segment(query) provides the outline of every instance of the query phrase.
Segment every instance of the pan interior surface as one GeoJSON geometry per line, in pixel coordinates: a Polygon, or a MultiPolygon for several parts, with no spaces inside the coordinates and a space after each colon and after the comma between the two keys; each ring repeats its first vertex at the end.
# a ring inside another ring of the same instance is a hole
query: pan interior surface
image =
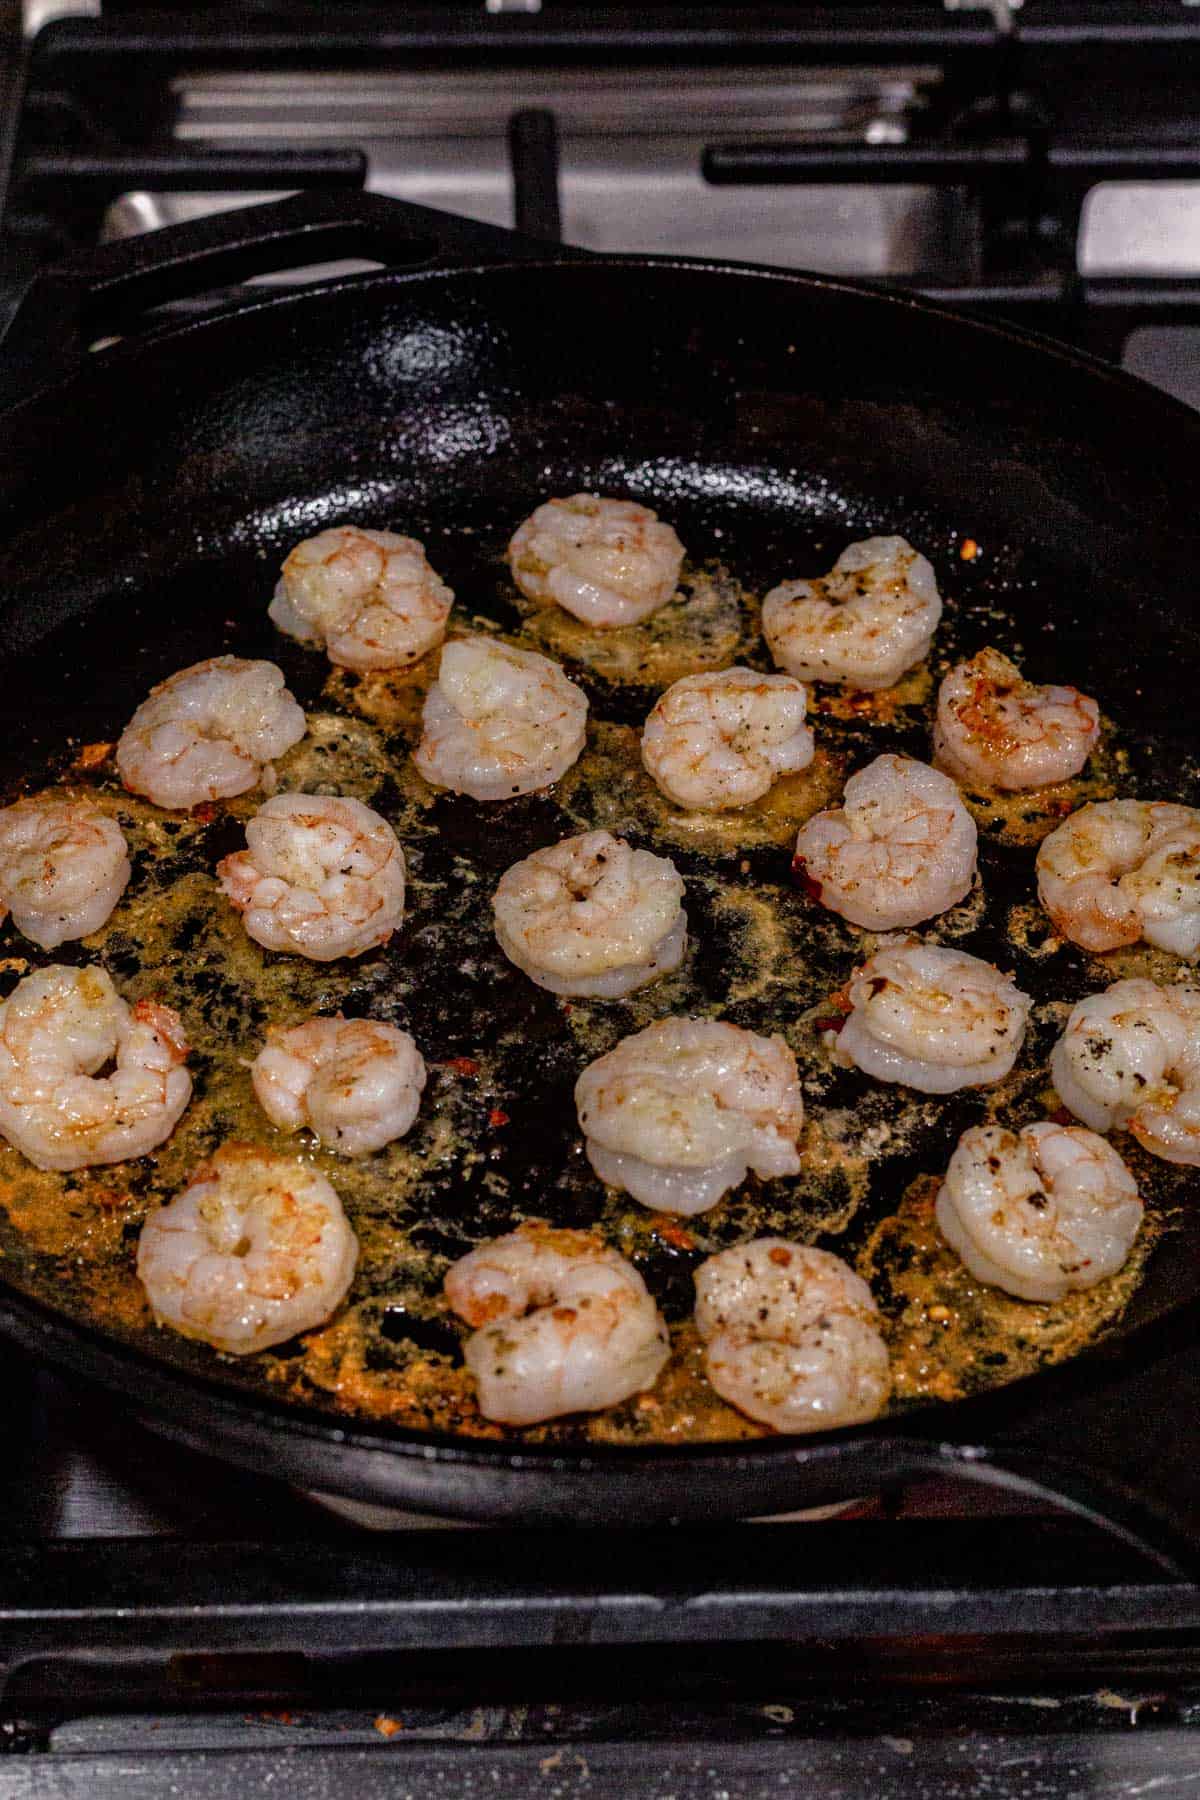
{"type": "Polygon", "coordinates": [[[1200,1283],[1200,1232],[1185,1201],[1192,1178],[1120,1140],[1150,1211],[1125,1274],[1056,1308],[1014,1302],[967,1279],[932,1226],[931,1194],[962,1129],[986,1119],[1019,1126],[1054,1108],[1046,1058],[1073,1001],[1123,975],[1173,979],[1179,963],[1144,948],[1097,958],[1054,937],[1036,902],[1032,860],[1038,839],[1078,803],[1120,794],[1200,803],[1195,737],[1180,698],[1199,663],[1185,485],[1200,429],[1147,390],[1011,336],[824,282],[634,262],[367,279],[118,348],[14,412],[0,496],[0,638],[6,657],[5,796],[56,780],[93,792],[128,832],[136,872],[123,904],[98,937],[44,956],[6,925],[0,935],[0,994],[42,961],[103,961],[124,994],[176,1004],[189,1030],[197,1097],[168,1146],[140,1162],[45,1178],[0,1149],[0,1239],[7,1285],[177,1371],[408,1437],[430,1431],[520,1441],[481,1420],[460,1362],[461,1333],[437,1299],[447,1261],[530,1216],[599,1230],[637,1263],[675,1331],[673,1363],[653,1393],[597,1416],[535,1429],[530,1439],[569,1446],[723,1442],[759,1432],[707,1389],[689,1320],[694,1268],[708,1252],[772,1231],[837,1250],[869,1277],[887,1323],[899,1411],[956,1399],[1030,1373],[1190,1302],[1200,1283]],[[1001,803],[976,795],[982,885],[921,933],[1009,968],[1036,1003],[1024,1051],[1004,1084],[932,1101],[836,1067],[825,1041],[843,982],[877,941],[817,907],[790,880],[797,826],[837,796],[847,775],[884,750],[928,758],[932,699],[946,666],[991,642],[1037,679],[1068,681],[1099,697],[1106,721],[1099,751],[1075,783],[1001,803]],[[132,1271],[140,1223],[224,1137],[293,1145],[255,1110],[245,1069],[268,1025],[341,1010],[410,1028],[431,1067],[424,1105],[410,1137],[358,1165],[304,1147],[340,1191],[364,1249],[348,1308],[303,1342],[238,1361],[154,1328],[132,1271]],[[405,927],[381,952],[325,966],[257,951],[215,889],[214,863],[238,845],[258,795],[170,818],[123,792],[104,753],[152,683],[191,662],[223,652],[274,659],[311,717],[309,736],[278,765],[281,788],[353,793],[388,816],[404,842],[412,887],[405,927]],[[562,660],[592,704],[588,751],[551,793],[486,807],[428,789],[407,758],[437,656],[400,675],[351,677],[276,633],[265,616],[279,561],[296,540],[345,521],[417,536],[457,597],[450,630],[492,630],[562,660]],[[873,701],[816,691],[817,760],[743,815],[697,821],[669,806],[641,771],[635,733],[658,692],[677,676],[738,661],[766,669],[758,604],[776,580],[823,572],[851,540],[900,532],[933,560],[947,608],[928,664],[873,701]],[[797,1181],[746,1185],[699,1219],[674,1222],[604,1190],[582,1158],[571,1093],[579,1069],[622,1037],[668,1012],[705,1013],[786,1037],[799,1059],[808,1115],[797,1181]],[[618,1004],[555,1001],[507,964],[491,936],[490,894],[503,869],[534,848],[595,825],[674,858],[685,880],[692,946],[680,972],[618,1004]],[[520,601],[503,560],[507,537],[540,500],[582,490],[631,496],[656,508],[688,546],[682,598],[641,626],[601,635],[520,601]]]}

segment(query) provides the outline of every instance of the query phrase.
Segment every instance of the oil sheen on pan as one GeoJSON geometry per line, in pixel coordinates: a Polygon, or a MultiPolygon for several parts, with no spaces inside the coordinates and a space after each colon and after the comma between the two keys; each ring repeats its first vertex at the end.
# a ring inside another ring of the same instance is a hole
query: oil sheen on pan
{"type": "MultiPolygon", "coordinates": [[[[1154,745],[1125,742],[1109,723],[1082,777],[1031,795],[966,797],[979,822],[981,881],[962,903],[921,930],[928,942],[959,944],[1011,972],[1036,1003],[1015,1071],[999,1086],[933,1099],[836,1067],[823,1042],[850,970],[880,941],[821,909],[792,883],[789,854],[799,824],[836,797],[847,774],[886,749],[926,758],[936,684],[950,663],[988,642],[1020,656],[1020,618],[982,564],[967,570],[952,532],[925,537],[948,601],[930,659],[880,695],[814,690],[815,762],[744,812],[700,817],[675,810],[641,770],[636,729],[659,691],[682,674],[741,661],[767,668],[755,597],[718,563],[686,568],[681,598],[641,625],[601,634],[514,600],[498,531],[474,545],[484,575],[454,609],[449,631],[490,629],[561,659],[591,698],[588,749],[553,791],[487,807],[428,788],[408,758],[437,655],[401,673],[345,674],[253,622],[210,648],[277,659],[308,706],[308,736],[278,764],[279,788],[355,795],[387,816],[404,844],[411,880],[406,922],[384,949],[327,966],[259,950],[218,891],[214,871],[262,797],[253,794],[181,815],[164,814],[121,790],[107,742],[75,745],[54,765],[20,771],[19,787],[84,789],[120,822],[132,849],[134,878],[112,921],[94,937],[44,958],[8,926],[0,933],[0,992],[42,960],[102,961],[127,999],[155,996],[181,1012],[192,1048],[195,1097],[171,1139],[154,1157],[66,1176],[40,1173],[0,1146],[0,1270],[8,1283],[157,1357],[235,1386],[407,1429],[572,1442],[699,1442],[762,1435],[708,1388],[691,1319],[693,1270],[706,1254],[768,1232],[834,1249],[870,1281],[884,1316],[895,1381],[894,1410],[957,1398],[1067,1358],[1118,1321],[1170,1224],[1188,1175],[1117,1139],[1147,1202],[1147,1220],[1123,1272],[1057,1305],[1027,1305],[974,1281],[938,1237],[931,1200],[956,1138],[972,1122],[1027,1123],[1058,1106],[1047,1073],[1049,1051],[1074,1000],[1120,975],[1160,974],[1171,960],[1147,949],[1094,958],[1057,938],[1036,899],[1032,856],[1042,836],[1084,800],[1153,792],[1154,745]],[[683,1223],[604,1190],[583,1157],[571,1092],[581,1067],[625,1035],[672,1011],[708,1015],[787,1038],[799,1062],[807,1110],[799,1177],[762,1184],[751,1178],[708,1213],[683,1223]],[[253,1358],[230,1359],[154,1327],[133,1270],[140,1223],[225,1138],[299,1150],[334,1181],[362,1246],[350,1300],[325,1328],[253,1358]],[[462,1328],[439,1297],[448,1262],[529,1217],[598,1230],[639,1267],[672,1327],[673,1356],[654,1390],[602,1414],[509,1433],[479,1417],[460,1353],[462,1328]],[[597,825],[674,859],[687,881],[690,947],[679,971],[620,1003],[555,1000],[512,967],[492,938],[490,897],[502,870],[534,848],[597,825]],[[392,1022],[413,1032],[431,1071],[418,1121],[405,1140],[347,1162],[271,1127],[253,1097],[248,1069],[268,1026],[335,1011],[392,1022]]],[[[1196,803],[1200,781],[1174,758],[1169,798],[1196,803]]]]}

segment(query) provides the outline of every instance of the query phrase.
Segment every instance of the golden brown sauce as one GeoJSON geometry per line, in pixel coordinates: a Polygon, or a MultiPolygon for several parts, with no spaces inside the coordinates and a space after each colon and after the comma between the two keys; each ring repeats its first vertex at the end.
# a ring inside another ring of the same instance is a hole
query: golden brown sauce
{"type": "Polygon", "coordinates": [[[1121,1316],[1163,1231],[1163,1219],[1152,1214],[1145,1223],[1123,1268],[1108,1280],[1049,1304],[1025,1303],[977,1280],[942,1239],[933,1212],[940,1181],[924,1175],[908,1189],[895,1213],[879,1222],[859,1262],[859,1272],[877,1289],[886,1287],[887,1332],[896,1401],[954,1400],[1027,1375],[1076,1355],[1121,1316]]]}
{"type": "Polygon", "coordinates": [[[529,646],[567,664],[573,664],[614,685],[662,689],[686,675],[726,668],[760,646],[757,607],[725,569],[716,566],[687,573],[674,600],[639,624],[598,631],[555,605],[541,607],[522,596],[518,603],[525,617],[523,637],[529,646]]]}
{"type": "MultiPolygon", "coordinates": [[[[837,799],[847,774],[887,748],[924,755],[938,669],[920,666],[884,695],[818,690],[811,710],[819,747],[813,764],[740,813],[689,816],[664,798],[642,767],[634,725],[660,687],[686,673],[762,658],[757,602],[719,568],[692,574],[683,597],[638,627],[597,634],[558,610],[522,606],[517,641],[561,658],[593,691],[587,749],[552,794],[486,807],[437,794],[408,759],[438,654],[398,673],[330,672],[304,741],[278,763],[278,788],[354,795],[383,811],[403,840],[409,865],[409,915],[391,943],[361,959],[326,965],[260,951],[218,891],[214,870],[262,799],[256,793],[188,815],[165,814],[120,790],[106,745],[81,751],[68,775],[123,825],[136,874],[110,924],[62,960],[101,959],[128,1000],[154,996],[181,1012],[193,1051],[194,1098],[172,1138],[152,1158],[66,1176],[40,1173],[0,1146],[0,1244],[7,1279],[58,1308],[185,1366],[357,1417],[479,1436],[618,1443],[710,1441],[763,1435],[708,1387],[691,1315],[691,1271],[703,1256],[766,1232],[838,1250],[875,1284],[892,1353],[898,1403],[952,1398],[1066,1358],[1114,1324],[1137,1287],[1184,1174],[1132,1155],[1151,1211],[1130,1262],[1117,1278],[1053,1307],[1019,1302],[975,1282],[939,1240],[931,1199],[960,1130],[983,1118],[1020,1125],[1056,1106],[1045,1062],[1070,1002],[1047,990],[1081,955],[1055,936],[1035,897],[1032,848],[1073,806],[1123,790],[1127,760],[1110,727],[1083,776],[1040,794],[968,797],[981,828],[985,877],[961,904],[921,929],[932,942],[959,942],[1002,963],[1039,996],[1026,1045],[1011,1076],[992,1089],[936,1100],[841,1069],[830,1042],[848,974],[880,942],[811,902],[791,883],[790,849],[800,823],[837,799]],[[721,1017],[784,1037],[796,1054],[808,1106],[797,1179],[745,1185],[699,1219],[673,1221],[600,1186],[581,1155],[570,1090],[585,1063],[668,1011],[721,1017]],[[229,1359],[155,1329],[133,1271],[138,1231],[147,1211],[178,1192],[195,1166],[229,1137],[297,1151],[333,1181],[360,1241],[361,1259],[347,1306],[305,1340],[250,1359],[229,1359]],[[528,1217],[593,1227],[641,1268],[671,1323],[672,1357],[653,1391],[599,1415],[510,1434],[480,1418],[440,1287],[449,1260],[528,1217]],[[490,897],[501,870],[533,847],[601,825],[680,861],[692,940],[678,972],[621,1003],[552,1000],[508,966],[491,936],[490,897]],[[408,1138],[372,1156],[347,1162],[270,1126],[254,1100],[247,1069],[269,1026],[338,1011],[386,1018],[413,1030],[431,1068],[420,1114],[408,1138]]],[[[1177,963],[1143,948],[1086,961],[1093,984],[1177,963]]],[[[46,959],[7,928],[0,945],[5,986],[46,959]]],[[[456,612],[453,630],[495,629],[487,619],[456,612]]]]}
{"type": "Polygon", "coordinates": [[[979,831],[1002,843],[1035,849],[1070,814],[1083,805],[1111,799],[1127,789],[1129,756],[1116,740],[1112,722],[1102,718],[1100,739],[1082,772],[1071,779],[1032,791],[1007,793],[978,791],[964,785],[961,789],[965,803],[975,819],[979,831]]]}

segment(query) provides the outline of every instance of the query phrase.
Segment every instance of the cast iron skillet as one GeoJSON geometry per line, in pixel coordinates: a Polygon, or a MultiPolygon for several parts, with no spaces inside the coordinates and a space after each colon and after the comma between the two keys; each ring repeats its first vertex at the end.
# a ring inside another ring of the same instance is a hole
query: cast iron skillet
{"type": "MultiPolygon", "coordinates": [[[[1133,735],[1155,733],[1182,759],[1194,748],[1194,692],[1200,665],[1194,502],[1200,419],[1142,384],[1051,343],[841,281],[712,263],[560,253],[463,220],[370,198],[306,197],[116,244],[37,279],[9,334],[4,375],[11,395],[0,463],[0,628],[7,730],[52,746],[126,718],[151,681],[213,650],[212,629],[247,562],[343,515],[518,519],[545,492],[624,490],[661,507],[691,546],[724,529],[750,582],[769,575],[794,534],[878,524],[914,537],[959,526],[1009,552],[1023,587],[1027,663],[1035,677],[1059,669],[1105,701],[1133,735]],[[383,271],[260,296],[234,309],[149,331],[89,357],[84,346],[144,309],[259,273],[342,255],[378,258],[383,271]]],[[[136,1412],[181,1441],[308,1486],[460,1516],[535,1522],[622,1523],[759,1514],[823,1503],[948,1464],[980,1479],[1054,1494],[1181,1565],[1195,1542],[1194,1418],[1180,1346],[1192,1344],[1200,1285],[1200,1217],[1188,1212],[1153,1263],[1120,1331],[1070,1366],[970,1401],[821,1437],[700,1448],[563,1452],[371,1430],[240,1393],[120,1346],[0,1285],[0,1329],[37,1354],[122,1391],[136,1412]]]]}

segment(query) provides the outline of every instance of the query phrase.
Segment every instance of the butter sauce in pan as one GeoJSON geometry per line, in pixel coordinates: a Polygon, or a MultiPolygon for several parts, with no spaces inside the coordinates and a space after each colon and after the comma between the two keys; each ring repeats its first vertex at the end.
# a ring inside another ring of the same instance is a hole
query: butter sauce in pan
{"type": "MultiPolygon", "coordinates": [[[[1068,1358],[1118,1320],[1160,1243],[1169,1255],[1171,1214],[1190,1172],[1149,1158],[1127,1135],[1116,1139],[1147,1204],[1146,1224],[1119,1275],[1052,1305],[1025,1304],[975,1280],[940,1238],[932,1208],[939,1180],[961,1131],[981,1121],[1019,1126],[1056,1110],[1047,1059],[1072,1003],[1090,990],[1131,974],[1171,980],[1181,964],[1145,946],[1097,958],[1058,938],[1036,899],[1033,856],[1041,838],[1079,804],[1120,794],[1197,801],[1197,770],[1104,726],[1098,748],[1078,779],[1029,794],[965,795],[980,829],[980,880],[964,901],[920,929],[926,942],[960,946],[999,965],[1035,1002],[1015,1069],[998,1085],[933,1099],[837,1066],[822,1038],[839,1024],[844,982],[880,940],[823,909],[792,879],[791,848],[800,824],[836,799],[847,776],[884,750],[928,759],[936,683],[952,662],[989,642],[1021,659],[1023,626],[1041,605],[1007,578],[1012,546],[966,544],[954,532],[911,533],[935,564],[947,606],[928,661],[879,694],[816,687],[809,717],[818,739],[815,761],[742,812],[689,816],[664,797],[641,767],[637,729],[659,692],[678,677],[738,661],[768,669],[757,599],[724,562],[686,567],[680,598],[641,624],[598,634],[565,613],[518,599],[499,557],[503,526],[472,541],[449,632],[490,630],[561,660],[591,699],[587,749],[553,790],[488,807],[429,788],[409,760],[437,652],[403,672],[345,673],[270,632],[265,562],[260,617],[248,595],[206,655],[225,650],[277,660],[308,711],[308,735],[278,762],[279,789],[352,795],[384,814],[403,841],[411,881],[405,924],[386,946],[357,960],[319,964],[258,949],[216,887],[215,863],[238,846],[259,794],[169,815],[123,791],[109,752],[125,718],[114,713],[105,740],[75,742],[53,765],[24,760],[9,769],[8,797],[54,783],[90,796],[119,822],[130,844],[134,878],[108,926],[46,958],[6,925],[0,933],[0,992],[43,961],[101,961],[127,1000],[154,997],[181,1013],[192,1049],[195,1098],[170,1140],[152,1157],[68,1175],[42,1173],[0,1146],[0,1243],[6,1280],[55,1308],[184,1367],[339,1413],[421,1429],[559,1441],[711,1441],[763,1434],[708,1387],[692,1318],[692,1272],[706,1255],[760,1234],[778,1234],[838,1252],[870,1282],[883,1317],[894,1379],[893,1409],[966,1395],[1068,1358]],[[686,1221],[650,1212],[599,1183],[584,1158],[571,1092],[583,1065],[668,1012],[713,1016],[788,1040],[799,1065],[807,1109],[800,1176],[760,1184],[753,1175],[709,1212],[686,1221]],[[154,1327],[133,1267],[141,1222],[227,1138],[303,1152],[337,1187],[362,1249],[349,1300],[325,1327],[249,1359],[228,1358],[154,1327]],[[606,1412],[510,1433],[480,1418],[461,1356],[462,1327],[440,1297],[448,1263],[527,1218],[596,1229],[639,1268],[671,1327],[672,1356],[654,1388],[606,1412]],[[533,849],[596,826],[672,858],[686,879],[690,946],[678,971],[619,1002],[555,999],[511,966],[493,939],[490,898],[502,871],[533,849]],[[411,1030],[430,1069],[419,1119],[405,1138],[364,1159],[340,1159],[271,1126],[253,1097],[248,1068],[269,1026],[340,1011],[411,1030]]],[[[1036,646],[1048,678],[1080,683],[1065,634],[1036,646]]],[[[794,568],[826,567],[843,542],[807,534],[794,568]]],[[[431,558],[455,552],[427,523],[431,558]]]]}

